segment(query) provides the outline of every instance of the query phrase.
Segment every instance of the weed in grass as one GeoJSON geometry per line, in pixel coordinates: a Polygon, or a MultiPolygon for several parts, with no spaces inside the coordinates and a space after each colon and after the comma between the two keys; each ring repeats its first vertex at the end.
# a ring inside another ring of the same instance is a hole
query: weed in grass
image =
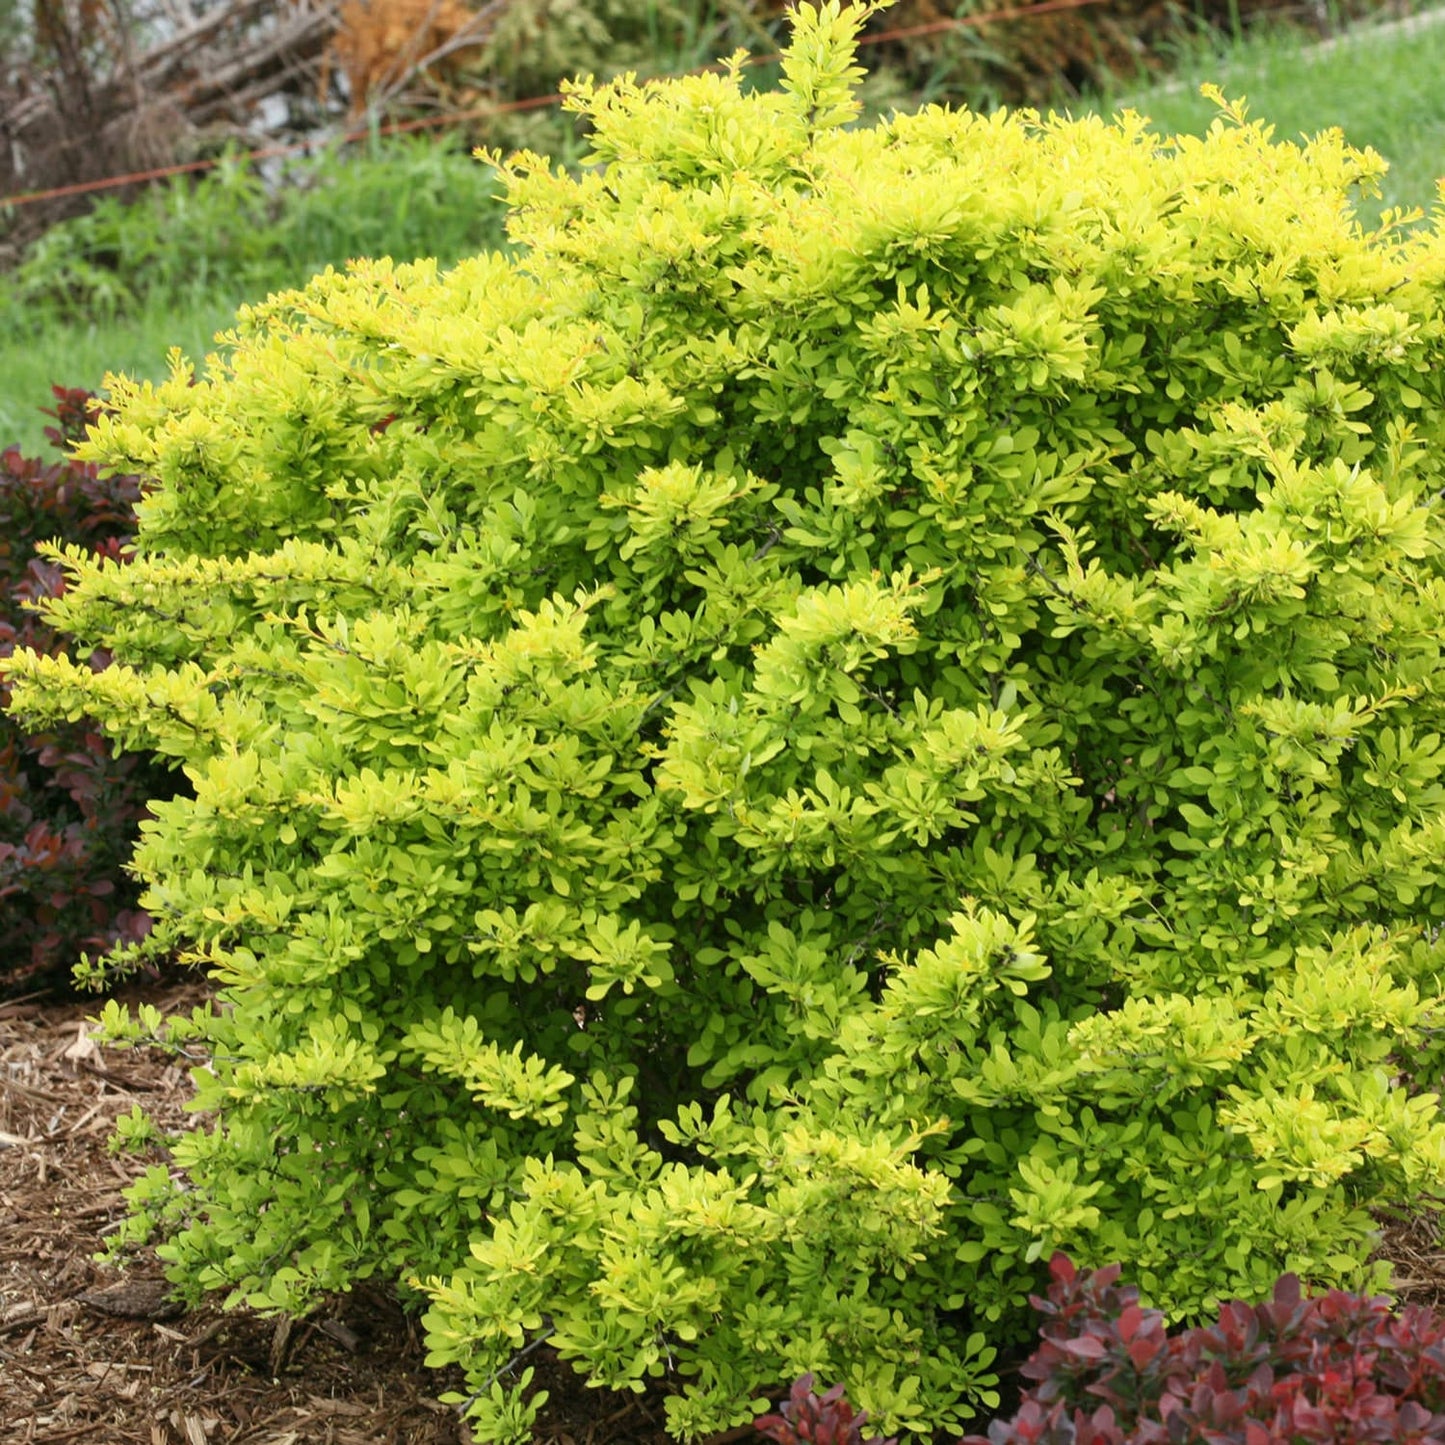
{"type": "Polygon", "coordinates": [[[289,282],[354,257],[390,255],[398,261],[433,255],[446,262],[503,243],[503,234],[492,171],[470,156],[430,140],[408,139],[374,144],[361,158],[334,151],[279,204],[271,236],[289,282]]]}

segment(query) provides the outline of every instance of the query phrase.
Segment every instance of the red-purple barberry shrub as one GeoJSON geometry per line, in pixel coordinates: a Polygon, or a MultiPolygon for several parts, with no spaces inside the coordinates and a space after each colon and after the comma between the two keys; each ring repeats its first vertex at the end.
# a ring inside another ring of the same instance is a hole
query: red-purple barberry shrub
{"type": "MultiPolygon", "coordinates": [[[[37,544],[54,541],[81,546],[117,562],[125,561],[143,483],[134,475],[102,476],[96,466],[67,457],[54,462],[28,457],[13,447],[0,454],[0,710],[0,853],[0,997],[62,980],[73,964],[145,935],[150,919],[136,905],[137,887],[123,872],[149,797],[175,794],[175,775],[143,755],[118,753],[85,719],[29,733],[8,713],[9,689],[3,662],[20,646],[50,655],[72,652],[72,645],[31,610],[37,600],[62,594],[66,584],[61,567],[37,554],[37,544]]],[[[45,430],[50,443],[65,453],[99,411],[95,396],[83,390],[53,387],[55,424],[45,430]]],[[[99,649],[83,653],[95,671],[108,666],[109,654],[99,649]]]]}
{"type": "Polygon", "coordinates": [[[761,1416],[755,1422],[755,1429],[766,1439],[781,1445],[896,1445],[896,1440],[862,1436],[862,1427],[868,1418],[868,1411],[855,1412],[844,1396],[844,1387],[838,1383],[821,1395],[814,1393],[814,1376],[806,1373],[793,1384],[788,1401],[782,1405],[780,1413],[761,1416]]]}
{"type": "Polygon", "coordinates": [[[1168,1442],[1207,1441],[1212,1445],[1266,1445],[1270,1442],[1433,1442],[1445,1440],[1445,1322],[1423,1306],[1393,1309],[1387,1300],[1338,1290],[1306,1298],[1295,1275],[1281,1276],[1269,1301],[1254,1306],[1235,1300],[1222,1306],[1216,1323],[1168,1334],[1161,1312],[1140,1307],[1136,1288],[1118,1285],[1119,1266],[1082,1273],[1061,1253],[1052,1259],[1049,1298],[1032,1302],[1045,1317],[1039,1348],[1020,1372],[1033,1383],[1012,1420],[995,1422],[986,1435],[966,1436],[961,1445],[1052,1445],[1164,1445],[1168,1442]]]}

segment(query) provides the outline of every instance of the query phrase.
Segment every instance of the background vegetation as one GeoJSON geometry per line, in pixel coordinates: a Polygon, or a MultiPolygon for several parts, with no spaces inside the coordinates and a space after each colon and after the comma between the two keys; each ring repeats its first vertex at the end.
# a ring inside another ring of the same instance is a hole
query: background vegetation
{"type": "MultiPolygon", "coordinates": [[[[10,235],[10,269],[0,292],[0,437],[33,453],[43,450],[43,408],[52,382],[98,387],[109,370],[157,378],[171,346],[202,357],[242,304],[358,256],[437,257],[444,263],[503,241],[491,172],[469,156],[470,141],[538,147],[575,166],[586,147],[571,118],[549,108],[473,119],[441,136],[380,138],[381,110],[369,115],[374,134],[360,146],[318,142],[313,153],[248,165],[234,149],[213,171],[148,188],[64,203],[82,210],[30,236],[31,207],[0,211],[0,234],[10,235]]],[[[1135,106],[1166,131],[1202,132],[1215,112],[1197,92],[1200,81],[1218,80],[1289,137],[1341,124],[1351,142],[1379,150],[1393,165],[1381,199],[1361,213],[1372,222],[1384,206],[1430,206],[1445,144],[1445,98],[1436,81],[1445,61],[1445,28],[1426,23],[1354,29],[1344,43],[1318,47],[1318,33],[1349,12],[1330,5],[1305,17],[1262,4],[1179,9],[1112,3],[977,28],[912,35],[866,48],[865,106],[874,113],[942,99],[988,109],[1006,99],[1053,104],[1073,112],[1135,106]]],[[[782,41],[781,0],[619,0],[583,5],[573,0],[519,0],[506,6],[463,72],[430,91],[404,90],[387,102],[430,119],[426,106],[491,104],[552,91],[567,72],[678,73],[740,46],[765,55],[782,41]]],[[[45,41],[13,6],[0,6],[0,41],[12,86],[22,63],[58,87],[57,34],[45,41]]],[[[911,0],[875,20],[897,30],[1000,7],[991,0],[945,5],[911,0]]],[[[749,73],[752,83],[772,83],[774,66],[758,65],[749,73]]],[[[103,45],[92,39],[89,65],[104,68],[103,45]]]]}
{"type": "Polygon", "coordinates": [[[1391,164],[1379,200],[1362,206],[1361,215],[1370,221],[1386,208],[1429,208],[1436,202],[1436,180],[1445,170],[1445,98],[1438,81],[1445,68],[1445,28],[1437,11],[1400,23],[1356,26],[1337,39],[1321,43],[1304,41],[1298,31],[1268,24],[1236,37],[1205,32],[1180,50],[1172,77],[1144,86],[1114,85],[1103,96],[1087,100],[1088,107],[1108,113],[1128,106],[1141,110],[1165,133],[1203,134],[1218,111],[1199,91],[1202,83],[1217,82],[1230,97],[1247,96],[1251,115],[1269,120],[1280,139],[1296,139],[1338,125],[1353,145],[1377,149],[1391,164]]]}

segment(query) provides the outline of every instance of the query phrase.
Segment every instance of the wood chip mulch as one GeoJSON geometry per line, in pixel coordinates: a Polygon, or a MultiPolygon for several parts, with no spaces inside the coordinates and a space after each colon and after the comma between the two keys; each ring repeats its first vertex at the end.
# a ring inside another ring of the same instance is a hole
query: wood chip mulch
{"type": "Polygon", "coordinates": [[[1391,1295],[1399,1305],[1421,1305],[1445,1314],[1445,1220],[1445,1210],[1422,1208],[1406,1214],[1376,1216],[1383,1232],[1374,1257],[1390,1262],[1393,1281],[1391,1295]]]}
{"type": "MultiPolygon", "coordinates": [[[[185,1069],[157,1051],[110,1051],[95,1044],[87,1021],[98,1003],[34,998],[0,1002],[0,1440],[10,1445],[379,1445],[482,1445],[438,1395],[462,1388],[459,1373],[427,1370],[416,1321],[382,1291],[357,1290],[300,1321],[264,1319],[244,1309],[183,1311],[169,1299],[159,1264],[151,1257],[122,1274],[93,1259],[126,1212],[120,1192],[157,1157],[113,1152],[106,1146],[118,1118],[137,1104],[164,1130],[178,1130],[195,1119],[184,1110],[191,1089],[185,1069]]],[[[530,1362],[552,1397],[535,1436],[536,1445],[666,1445],[661,1398],[653,1393],[629,1399],[586,1388],[570,1368],[543,1350],[530,1362]]],[[[1386,1220],[1379,1253],[1393,1264],[1399,1300],[1445,1310],[1445,1263],[1439,1213],[1422,1211],[1386,1220]]],[[[136,993],[168,1014],[187,1012],[207,996],[204,984],[136,993]]],[[[717,1435],[708,1445],[758,1439],[746,1428],[717,1435]]]]}
{"type": "MultiPolygon", "coordinates": [[[[470,1445],[472,1434],[439,1395],[462,1388],[459,1373],[427,1370],[417,1324],[385,1293],[357,1290],[298,1322],[262,1318],[244,1309],[182,1312],[169,1298],[158,1262],[146,1259],[123,1274],[92,1259],[126,1212],[121,1191],[160,1156],[111,1152],[106,1146],[118,1118],[137,1104],[166,1131],[195,1122],[184,1106],[191,1091],[186,1071],[157,1051],[102,1049],[85,1021],[99,1003],[22,999],[0,1004],[0,1440],[11,1445],[344,1445],[470,1445]]],[[[536,1445],[665,1445],[660,1400],[647,1395],[631,1401],[584,1387],[571,1369],[539,1351],[536,1380],[553,1394],[536,1445]]],[[[207,996],[203,985],[137,992],[167,1013],[187,1012],[207,996]]]]}

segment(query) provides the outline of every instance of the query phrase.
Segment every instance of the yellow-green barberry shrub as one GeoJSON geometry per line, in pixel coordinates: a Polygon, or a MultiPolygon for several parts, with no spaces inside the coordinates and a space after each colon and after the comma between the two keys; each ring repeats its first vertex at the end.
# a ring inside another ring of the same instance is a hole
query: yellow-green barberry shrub
{"type": "Polygon", "coordinates": [[[853,128],[857,9],[800,7],[781,92],[744,93],[738,68],[666,84],[576,88],[597,163],[575,179],[526,154],[504,164],[516,252],[437,270],[367,262],[245,312],[227,355],[158,386],[121,383],[88,455],[157,479],[128,568],[67,556],[75,586],[48,610],[55,624],[115,653],[105,673],[43,657],[14,661],[17,704],[34,719],[98,715],[122,745],[179,758],[196,795],[158,804],[137,856],[158,950],[183,949],[221,982],[217,1009],[168,1026],[175,1045],[203,1053],[196,1103],[213,1112],[132,1195],[181,1285],[288,1311],[370,1275],[424,1288],[433,1359],[466,1367],[479,1439],[528,1439],[528,1349],[543,1337],[598,1386],[627,1391],[669,1374],[671,1429],[683,1440],[737,1424],[797,1374],[840,1382],[883,1431],[918,1439],[990,1402],[992,1351],[1024,1336],[1048,1255],[1125,1262],[1150,1302],[1185,1316],[1293,1270],[1312,1283],[1366,1284],[1372,1207],[1445,1189],[1445,1131],[1429,1084],[1441,1061],[1445,408],[1445,238],[1359,228],[1351,198],[1383,165],[1335,135],[1283,145],[1228,106],[1205,140],[1162,140],[1134,115],[1112,123],[929,111],[853,128]]]}

